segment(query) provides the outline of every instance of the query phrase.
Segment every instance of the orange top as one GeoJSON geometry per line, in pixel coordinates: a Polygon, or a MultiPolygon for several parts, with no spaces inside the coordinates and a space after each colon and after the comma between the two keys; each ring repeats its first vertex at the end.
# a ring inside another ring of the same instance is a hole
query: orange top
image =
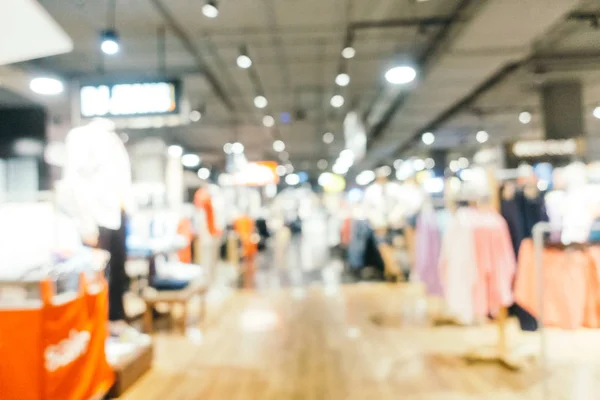
{"type": "Polygon", "coordinates": [[[252,236],[255,231],[255,225],[254,220],[247,216],[241,216],[233,221],[233,225],[235,230],[238,234],[240,238],[244,251],[244,256],[248,257],[252,257],[257,253],[258,249],[258,245],[252,240],[252,236]]]}
{"type": "Polygon", "coordinates": [[[212,201],[210,194],[206,188],[201,188],[196,191],[194,198],[194,204],[196,207],[204,210],[206,217],[207,228],[211,236],[218,236],[220,233],[215,224],[214,212],[213,208],[212,201]]]}

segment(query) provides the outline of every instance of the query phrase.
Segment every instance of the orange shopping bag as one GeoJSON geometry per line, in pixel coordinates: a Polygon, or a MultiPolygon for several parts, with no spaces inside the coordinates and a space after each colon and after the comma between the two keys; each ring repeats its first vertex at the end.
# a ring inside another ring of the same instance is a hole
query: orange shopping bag
{"type": "Polygon", "coordinates": [[[11,315],[4,310],[0,311],[0,329],[6,329],[4,322],[12,320],[31,330],[36,334],[19,335],[11,326],[7,331],[0,334],[0,340],[3,344],[0,354],[3,364],[15,369],[11,371],[3,367],[0,371],[0,400],[84,400],[107,392],[114,380],[113,373],[106,360],[105,347],[108,314],[107,299],[108,289],[105,280],[100,283],[96,292],[88,293],[86,281],[82,275],[79,292],[72,298],[62,302],[51,302],[52,290],[49,282],[42,282],[41,289],[43,304],[39,310],[26,310],[14,311],[11,315]],[[27,363],[18,361],[24,352],[27,363]],[[3,352],[8,348],[6,364],[3,352]],[[16,382],[8,381],[12,377],[18,377],[16,382]]]}

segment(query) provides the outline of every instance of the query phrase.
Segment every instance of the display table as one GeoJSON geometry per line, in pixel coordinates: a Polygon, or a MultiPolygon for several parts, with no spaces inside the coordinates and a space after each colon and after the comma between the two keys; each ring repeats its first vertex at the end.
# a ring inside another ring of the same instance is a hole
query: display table
{"type": "MultiPolygon", "coordinates": [[[[108,394],[108,398],[120,397],[152,367],[153,353],[153,345],[151,341],[148,343],[135,346],[134,350],[129,352],[116,360],[111,360],[110,364],[115,374],[115,382],[108,394]]],[[[110,355],[111,346],[123,346],[128,344],[116,343],[112,343],[108,342],[106,346],[110,355]]]]}
{"type": "Polygon", "coordinates": [[[208,290],[207,280],[203,278],[199,278],[189,283],[184,289],[178,290],[157,291],[148,289],[144,293],[143,298],[146,304],[146,310],[144,314],[144,329],[146,333],[153,333],[153,311],[156,304],[163,303],[170,305],[178,304],[182,305],[183,313],[179,324],[181,332],[185,334],[188,316],[187,310],[189,301],[195,296],[200,296],[201,302],[200,320],[202,321],[205,315],[206,299],[206,294],[208,290]]]}

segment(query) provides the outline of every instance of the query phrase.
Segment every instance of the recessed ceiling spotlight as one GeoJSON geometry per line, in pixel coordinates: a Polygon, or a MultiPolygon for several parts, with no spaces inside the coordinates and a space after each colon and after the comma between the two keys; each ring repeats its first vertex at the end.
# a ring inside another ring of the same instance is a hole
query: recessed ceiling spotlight
{"type": "Polygon", "coordinates": [[[342,53],[343,58],[347,59],[351,59],[355,56],[356,52],[354,48],[350,46],[343,48],[341,55],[342,53]]]}
{"type": "Polygon", "coordinates": [[[519,114],[519,121],[523,124],[527,124],[531,122],[532,118],[532,117],[531,113],[527,111],[524,111],[519,114]]]}
{"type": "Polygon", "coordinates": [[[334,140],[334,134],[330,132],[326,132],[323,136],[323,142],[327,144],[331,144],[334,140]]]}
{"type": "Polygon", "coordinates": [[[216,0],[207,0],[205,4],[204,4],[202,8],[202,12],[206,17],[211,18],[216,18],[219,14],[218,6],[216,0]]]}
{"type": "Polygon", "coordinates": [[[337,75],[335,79],[336,84],[343,87],[347,86],[350,82],[350,76],[346,73],[341,73],[337,75]]]}
{"type": "Polygon", "coordinates": [[[268,104],[267,98],[262,95],[259,95],[254,98],[254,105],[258,108],[262,109],[266,107],[268,104]]]}
{"type": "Polygon", "coordinates": [[[489,134],[484,130],[481,130],[477,132],[476,137],[477,142],[482,143],[483,143],[487,142],[489,138],[489,134]]]}
{"type": "Polygon", "coordinates": [[[385,77],[388,82],[394,84],[406,84],[411,82],[415,79],[417,74],[415,69],[409,66],[398,66],[390,69],[385,73],[385,77]]]}
{"type": "Polygon", "coordinates": [[[224,153],[229,154],[233,153],[232,152],[232,144],[230,143],[226,143],[223,147],[223,149],[224,153]]]}
{"type": "Polygon", "coordinates": [[[189,115],[189,117],[190,121],[195,122],[197,122],[201,119],[202,115],[200,111],[196,110],[192,110],[189,115]]]}
{"type": "Polygon", "coordinates": [[[101,32],[101,38],[101,45],[100,45],[102,52],[108,55],[112,55],[117,54],[120,50],[120,43],[119,39],[118,34],[115,29],[107,29],[101,32]]]}
{"type": "Polygon", "coordinates": [[[168,152],[169,156],[176,158],[181,157],[183,153],[183,149],[182,146],[176,145],[172,145],[168,147],[168,152]]]}
{"type": "Polygon", "coordinates": [[[276,168],[276,172],[278,176],[282,176],[286,174],[287,171],[285,166],[283,165],[278,165],[276,168]]]}
{"type": "Polygon", "coordinates": [[[593,111],[593,116],[598,119],[600,119],[600,106],[596,106],[593,111]]]}
{"type": "Polygon", "coordinates": [[[265,115],[262,120],[263,125],[266,127],[273,127],[275,123],[275,122],[274,118],[270,115],[265,115]]]}
{"type": "Polygon", "coordinates": [[[184,154],[181,158],[181,162],[185,167],[192,168],[197,167],[200,163],[201,160],[199,156],[195,154],[184,154]]]}
{"type": "Polygon", "coordinates": [[[231,151],[235,154],[242,154],[244,151],[244,146],[240,142],[236,142],[232,144],[231,151]]]}
{"type": "Polygon", "coordinates": [[[203,167],[198,170],[197,174],[199,178],[205,180],[209,178],[210,176],[210,170],[207,168],[203,167]]]}
{"type": "Polygon", "coordinates": [[[327,160],[323,159],[322,159],[317,162],[317,167],[321,170],[323,170],[327,168],[328,164],[327,160]]]}
{"type": "Polygon", "coordinates": [[[241,46],[240,50],[240,54],[238,56],[236,60],[237,66],[243,69],[246,69],[252,66],[252,61],[248,54],[247,50],[245,46],[241,46]]]}
{"type": "Polygon", "coordinates": [[[284,142],[280,140],[276,140],[273,144],[273,149],[278,152],[281,152],[285,150],[285,146],[284,142]]]}
{"type": "Polygon", "coordinates": [[[56,95],[61,93],[64,91],[64,87],[63,83],[59,80],[54,78],[44,77],[39,77],[31,80],[30,85],[30,89],[34,92],[38,94],[47,95],[56,95]]]}
{"type": "Polygon", "coordinates": [[[432,145],[435,141],[435,136],[433,133],[429,132],[425,132],[422,136],[422,142],[426,145],[432,145]]]}
{"type": "Polygon", "coordinates": [[[330,103],[332,107],[338,108],[342,107],[344,104],[344,97],[340,95],[335,95],[331,98],[330,103]]]}

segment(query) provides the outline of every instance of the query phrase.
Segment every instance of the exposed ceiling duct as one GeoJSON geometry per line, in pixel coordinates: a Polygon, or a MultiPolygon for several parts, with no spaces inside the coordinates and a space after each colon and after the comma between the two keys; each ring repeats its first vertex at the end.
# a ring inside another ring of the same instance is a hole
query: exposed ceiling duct
{"type": "Polygon", "coordinates": [[[407,95],[399,93],[388,108],[397,107],[399,110],[389,122],[381,125],[381,120],[374,126],[384,131],[371,145],[367,163],[371,165],[379,160],[391,157],[407,141],[420,134],[423,128],[475,89],[498,71],[513,62],[517,62],[530,54],[534,40],[549,29],[574,7],[578,4],[577,0],[496,0],[486,2],[477,12],[470,23],[459,32],[429,71],[425,71],[418,85],[418,90],[407,95]]]}

